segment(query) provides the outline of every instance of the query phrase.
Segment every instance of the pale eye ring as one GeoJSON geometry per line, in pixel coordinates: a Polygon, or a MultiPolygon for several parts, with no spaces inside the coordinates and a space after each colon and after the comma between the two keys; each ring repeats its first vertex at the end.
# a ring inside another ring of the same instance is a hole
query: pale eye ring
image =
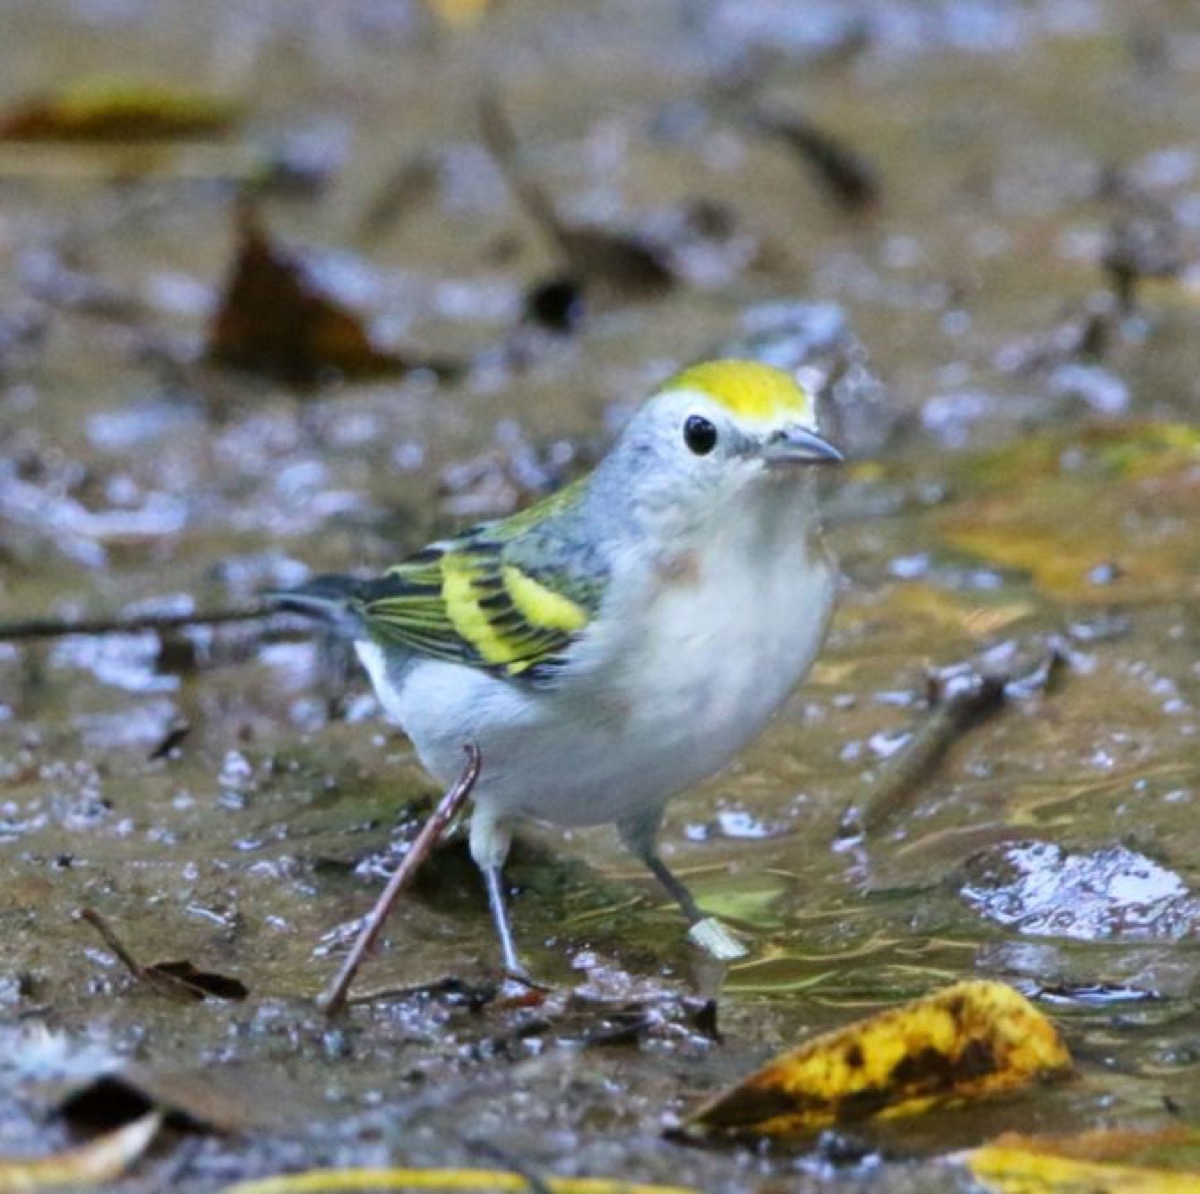
{"type": "Polygon", "coordinates": [[[683,425],[683,437],[686,445],[695,455],[702,456],[711,453],[716,446],[718,435],[716,426],[704,416],[694,414],[688,416],[683,425]]]}

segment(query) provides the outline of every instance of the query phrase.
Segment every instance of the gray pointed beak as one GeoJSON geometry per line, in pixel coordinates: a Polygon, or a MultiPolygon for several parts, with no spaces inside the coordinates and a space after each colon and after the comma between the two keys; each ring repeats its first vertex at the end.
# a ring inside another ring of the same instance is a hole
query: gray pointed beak
{"type": "Polygon", "coordinates": [[[769,465],[776,466],[799,464],[842,464],[845,458],[840,450],[816,432],[800,427],[793,427],[781,433],[764,448],[764,457],[769,465]]]}

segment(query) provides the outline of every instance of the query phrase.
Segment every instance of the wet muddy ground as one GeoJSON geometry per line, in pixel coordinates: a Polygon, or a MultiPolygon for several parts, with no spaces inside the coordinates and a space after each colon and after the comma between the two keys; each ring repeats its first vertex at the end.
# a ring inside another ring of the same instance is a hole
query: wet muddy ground
{"type": "Polygon", "coordinates": [[[1200,675],[1200,271],[1200,24],[1188,4],[1053,3],[507,3],[461,30],[416,5],[13,3],[0,53],[4,104],[88,74],[146,78],[229,97],[241,111],[228,135],[146,148],[0,144],[0,619],[104,617],[246,607],[260,590],[317,571],[379,568],[438,531],[510,510],[589,466],[639,397],[683,362],[732,351],[803,369],[855,464],[828,495],[829,526],[846,578],[830,642],[806,685],[736,768],[672,804],[665,847],[704,905],[744,930],[754,950],[724,974],[685,945],[678,919],[607,832],[531,831],[512,869],[516,928],[531,969],[554,989],[543,1003],[499,990],[485,902],[460,842],[449,844],[396,916],[359,986],[379,996],[330,1025],[312,1005],[402,836],[436,795],[357,674],[339,683],[336,654],[291,621],[0,643],[0,1154],[47,1150],[65,1142],[62,1090],[122,1065],[197,1122],[234,1129],[163,1146],[124,1187],[208,1190],[243,1176],[325,1164],[485,1164],[742,1190],[786,1176],[794,1188],[959,1189],[931,1158],[1006,1131],[1155,1125],[1200,1117],[1198,730],[1200,675]],[[686,1149],[661,1137],[680,1114],[788,1043],[956,977],[1001,977],[1034,997],[1065,1031],[1081,1071],[1071,1083],[995,1104],[773,1151],[686,1149]],[[355,380],[322,371],[299,387],[205,361],[205,340],[236,249],[236,198],[257,182],[257,217],[393,351],[456,367],[355,380]],[[667,280],[594,271],[518,204],[480,129],[481,87],[502,103],[525,169],[552,197],[562,221],[642,236],[667,280]],[[869,812],[916,732],[974,672],[1016,677],[1002,708],[961,734],[882,814],[869,812]],[[75,910],[98,909],[145,964],[175,958],[242,980],[247,999],[179,1004],[135,982],[75,910]],[[804,118],[870,165],[859,201],[788,138],[804,118]],[[580,322],[568,286],[587,277],[580,322]]]}

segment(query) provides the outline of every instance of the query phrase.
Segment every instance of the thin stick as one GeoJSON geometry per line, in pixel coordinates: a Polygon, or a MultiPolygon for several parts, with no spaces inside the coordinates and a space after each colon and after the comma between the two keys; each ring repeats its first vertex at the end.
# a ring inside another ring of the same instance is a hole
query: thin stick
{"type": "Polygon", "coordinates": [[[910,802],[912,797],[938,769],[954,745],[963,737],[1002,709],[1012,695],[1052,687],[1064,663],[1063,657],[1054,647],[1024,674],[1005,673],[976,675],[968,686],[936,704],[930,717],[915,733],[909,744],[886,771],[866,802],[860,820],[861,830],[867,834],[875,834],[910,802]]]}
{"type": "Polygon", "coordinates": [[[177,629],[197,625],[210,625],[261,620],[278,613],[277,609],[265,605],[240,609],[201,611],[184,614],[150,614],[74,620],[44,618],[5,623],[0,623],[0,641],[38,639],[82,635],[126,634],[177,629]]]}
{"type": "Polygon", "coordinates": [[[95,910],[85,906],[74,913],[74,918],[89,924],[94,928],[106,945],[126,968],[132,976],[140,980],[143,976],[144,968],[123,944],[107,921],[95,910]]]}
{"type": "Polygon", "coordinates": [[[90,925],[136,981],[157,993],[178,1002],[196,1002],[204,999],[207,991],[195,984],[156,966],[146,966],[139,962],[122,942],[112,927],[102,915],[94,909],[86,907],[75,912],[73,917],[90,925]]]}
{"type": "Polygon", "coordinates": [[[999,711],[1006,701],[1006,679],[998,676],[978,676],[964,689],[936,705],[930,717],[915,734],[894,765],[886,771],[879,786],[872,795],[865,809],[862,820],[864,830],[869,833],[876,832],[906,804],[911,796],[940,765],[952,746],[971,729],[999,711]]]}
{"type": "Polygon", "coordinates": [[[477,108],[484,142],[518,201],[532,221],[561,252],[569,262],[574,261],[576,253],[571,231],[540,185],[521,164],[516,136],[493,88],[485,87],[477,96],[477,108]]]}
{"type": "Polygon", "coordinates": [[[349,954],[334,980],[318,998],[316,1006],[331,1018],[345,1006],[350,987],[366,955],[373,946],[400,894],[411,881],[420,866],[432,851],[442,833],[462,807],[475,785],[481,767],[481,755],[477,746],[469,744],[464,747],[466,760],[462,773],[442,798],[405,855],[372,909],[349,954]]]}

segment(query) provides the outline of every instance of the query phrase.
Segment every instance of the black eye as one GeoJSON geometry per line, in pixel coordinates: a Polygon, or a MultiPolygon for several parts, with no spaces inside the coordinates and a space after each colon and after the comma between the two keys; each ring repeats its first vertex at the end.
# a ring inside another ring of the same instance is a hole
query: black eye
{"type": "Polygon", "coordinates": [[[701,456],[709,454],[716,447],[717,437],[717,429],[711,421],[699,415],[691,415],[686,419],[683,429],[684,440],[688,448],[695,454],[701,456]]]}

